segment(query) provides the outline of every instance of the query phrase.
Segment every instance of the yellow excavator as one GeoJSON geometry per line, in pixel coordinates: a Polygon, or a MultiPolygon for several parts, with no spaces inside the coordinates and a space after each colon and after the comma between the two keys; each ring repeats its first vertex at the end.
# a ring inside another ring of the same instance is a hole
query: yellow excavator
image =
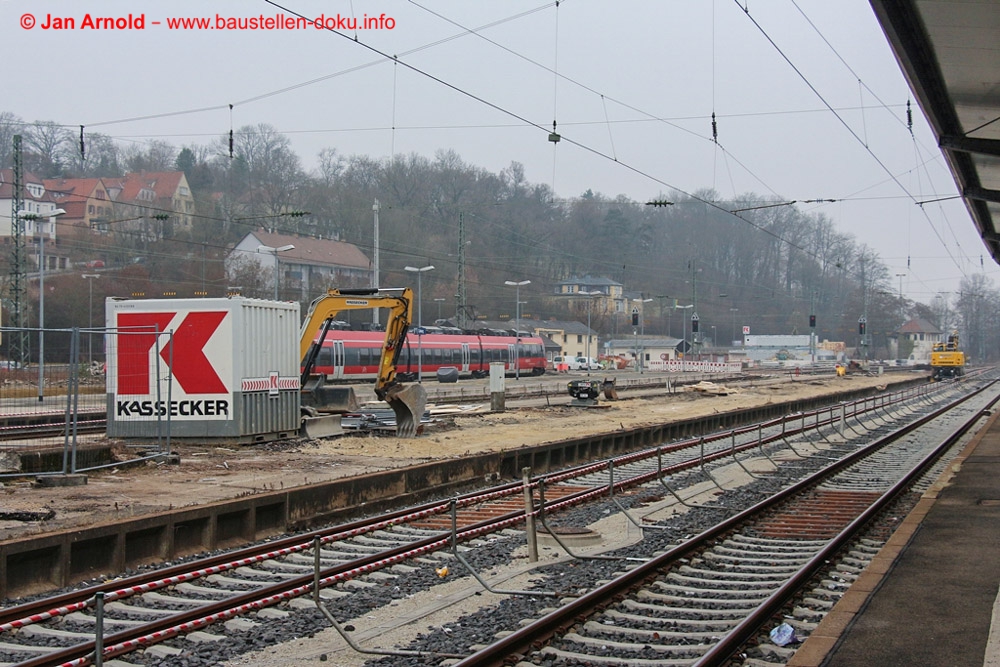
{"type": "Polygon", "coordinates": [[[331,289],[325,294],[313,300],[300,331],[300,356],[302,360],[301,389],[303,406],[325,412],[349,412],[357,409],[358,405],[352,387],[325,387],[326,374],[313,372],[321,347],[339,312],[347,310],[389,308],[375,389],[376,396],[389,404],[395,414],[397,435],[404,438],[414,438],[420,430],[420,422],[426,406],[426,392],[421,385],[403,385],[396,381],[396,370],[400,353],[404,345],[408,327],[412,319],[413,294],[410,288],[392,289],[331,289]]]}

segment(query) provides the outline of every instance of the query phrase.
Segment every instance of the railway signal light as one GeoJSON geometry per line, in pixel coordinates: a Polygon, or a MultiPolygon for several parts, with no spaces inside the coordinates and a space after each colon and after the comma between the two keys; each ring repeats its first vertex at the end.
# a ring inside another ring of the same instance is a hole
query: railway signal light
{"type": "Polygon", "coordinates": [[[810,315],[809,318],[809,324],[810,328],[815,328],[816,324],[816,316],[814,315],[810,315]]]}

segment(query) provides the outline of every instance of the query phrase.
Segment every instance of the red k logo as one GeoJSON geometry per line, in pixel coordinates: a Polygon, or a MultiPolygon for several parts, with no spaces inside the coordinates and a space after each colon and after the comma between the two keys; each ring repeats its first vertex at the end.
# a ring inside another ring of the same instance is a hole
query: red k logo
{"type": "MultiPolygon", "coordinates": [[[[204,352],[205,346],[226,316],[227,311],[195,311],[187,314],[173,333],[172,342],[165,342],[159,353],[165,364],[172,362],[174,376],[183,391],[187,394],[225,394],[229,392],[204,352]]],[[[117,374],[118,394],[150,394],[150,374],[149,351],[157,342],[157,332],[162,334],[177,314],[176,312],[158,313],[118,313],[119,343],[117,374]]],[[[160,341],[169,341],[166,336],[160,341]]]]}

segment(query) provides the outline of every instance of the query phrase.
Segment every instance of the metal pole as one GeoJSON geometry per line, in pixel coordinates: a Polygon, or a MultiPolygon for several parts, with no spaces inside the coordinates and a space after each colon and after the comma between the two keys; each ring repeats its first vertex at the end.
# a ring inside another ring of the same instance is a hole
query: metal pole
{"type": "Polygon", "coordinates": [[[526,534],[529,557],[529,562],[538,562],[538,557],[537,536],[535,522],[531,484],[531,467],[523,467],[522,471],[526,524],[526,534]]]}
{"type": "Polygon", "coordinates": [[[104,600],[105,594],[102,590],[95,594],[95,646],[93,664],[97,667],[103,667],[104,636],[104,600]]]}
{"type": "Polygon", "coordinates": [[[278,251],[276,247],[273,251],[274,259],[274,300],[278,302],[279,294],[279,289],[278,282],[279,278],[278,271],[279,273],[278,251]]]}
{"type": "Polygon", "coordinates": [[[519,290],[519,283],[516,287],[515,321],[515,358],[514,362],[515,366],[515,379],[519,381],[519,345],[520,341],[519,318],[520,307],[519,290]]]}
{"type": "Polygon", "coordinates": [[[418,271],[418,357],[418,383],[422,382],[422,304],[422,271],[418,271]]]}
{"type": "MultiPolygon", "coordinates": [[[[44,264],[45,260],[44,255],[44,234],[40,234],[39,239],[39,351],[38,397],[39,402],[44,402],[44,330],[45,326],[44,319],[44,296],[45,292],[44,281],[44,264]]],[[[41,227],[38,221],[36,221],[37,228],[41,227]]]]}

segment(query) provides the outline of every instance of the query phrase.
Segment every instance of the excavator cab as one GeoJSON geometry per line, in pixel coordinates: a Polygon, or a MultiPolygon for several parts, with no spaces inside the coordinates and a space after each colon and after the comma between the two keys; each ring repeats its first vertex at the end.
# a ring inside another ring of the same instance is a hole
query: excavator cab
{"type": "Polygon", "coordinates": [[[389,317],[385,327],[386,334],[382,349],[375,392],[379,399],[387,402],[395,414],[397,435],[402,438],[414,438],[421,430],[420,423],[426,407],[426,392],[422,385],[403,385],[396,380],[396,370],[399,357],[412,316],[412,289],[332,289],[312,302],[300,332],[300,351],[303,362],[301,382],[303,405],[320,412],[354,412],[360,408],[352,387],[325,386],[325,375],[313,373],[320,348],[338,313],[344,310],[361,309],[389,308],[389,317]]]}

